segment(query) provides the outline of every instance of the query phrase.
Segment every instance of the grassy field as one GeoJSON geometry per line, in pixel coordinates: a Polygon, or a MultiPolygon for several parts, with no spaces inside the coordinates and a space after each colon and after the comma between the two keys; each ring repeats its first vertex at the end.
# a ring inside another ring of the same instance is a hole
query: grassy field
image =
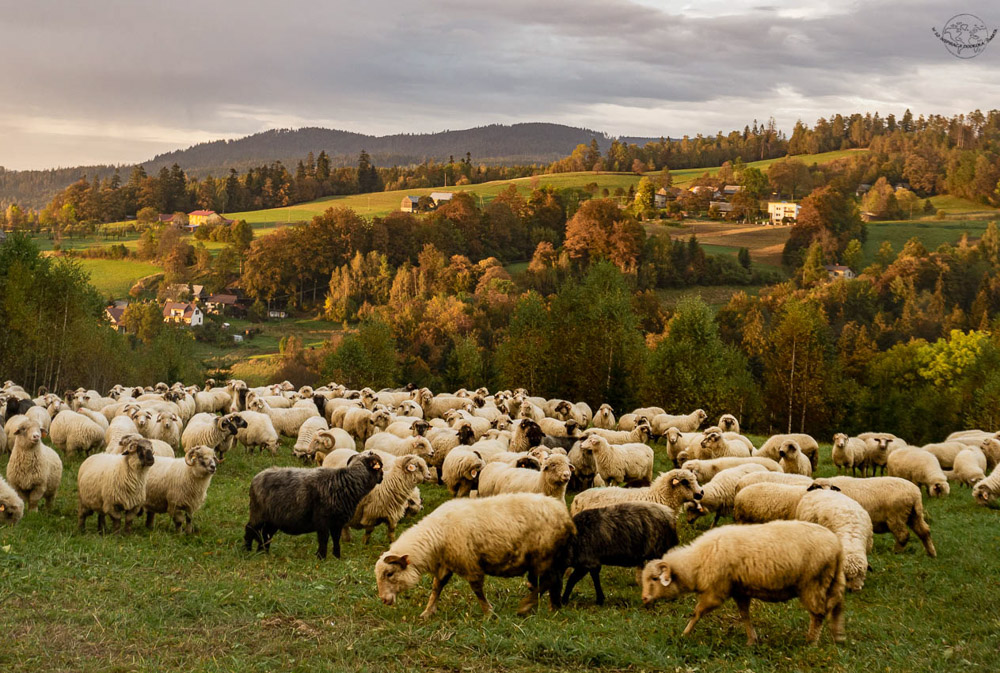
{"type": "Polygon", "coordinates": [[[140,278],[163,271],[159,265],[129,259],[121,260],[99,259],[79,259],[80,266],[90,274],[91,283],[104,295],[110,295],[116,297],[125,297],[133,284],[140,278]]]}
{"type": "MultiPolygon", "coordinates": [[[[877,535],[864,591],[847,596],[847,644],[835,647],[826,632],[818,647],[804,645],[807,618],[796,602],[752,606],[761,644],[748,648],[732,601],[702,620],[690,638],[680,636],[695,601],[693,596],[644,610],[630,569],[606,568],[602,575],[609,603],[596,608],[589,579],[579,583],[571,605],[552,615],[544,604],[534,617],[516,618],[517,603],[525,592],[523,580],[488,578],[485,589],[499,616],[485,622],[466,583],[456,578],[443,593],[438,615],[426,624],[417,618],[430,589],[427,577],[391,609],[377,599],[372,571],[376,558],[387,547],[383,528],[365,548],[358,535],[344,546],[344,559],[315,560],[315,536],[277,536],[270,555],[245,554],[241,547],[249,481],[256,472],[273,464],[292,465],[287,439],[280,458],[232,452],[215,477],[204,508],[194,518],[199,530],[191,537],[175,535],[162,514],[151,532],[141,526],[129,536],[97,536],[93,516],[84,535],[76,532],[76,473],[81,459],[67,459],[54,513],[29,513],[17,528],[0,529],[0,623],[5,635],[0,654],[0,671],[120,671],[447,671],[656,670],[731,673],[798,670],[907,672],[996,671],[1000,614],[994,605],[1000,592],[1000,524],[998,512],[973,505],[968,489],[955,488],[948,499],[926,501],[939,558],[928,559],[915,539],[902,554],[893,554],[890,536],[877,535]]],[[[445,499],[442,487],[421,486],[427,513],[445,499]]],[[[694,528],[681,524],[682,541],[689,541],[709,525],[703,519],[694,528]]],[[[829,447],[824,447],[822,474],[829,474],[829,447]]],[[[658,448],[658,468],[666,464],[658,448]]]]}

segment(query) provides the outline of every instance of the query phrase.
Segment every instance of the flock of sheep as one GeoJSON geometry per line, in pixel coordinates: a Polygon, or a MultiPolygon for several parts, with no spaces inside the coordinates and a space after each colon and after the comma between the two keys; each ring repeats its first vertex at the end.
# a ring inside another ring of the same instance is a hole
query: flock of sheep
{"type": "Polygon", "coordinates": [[[931,558],[937,555],[923,511],[921,488],[932,498],[950,495],[949,481],[970,486],[976,503],[987,506],[1000,497],[1000,433],[972,430],[952,434],[943,442],[916,448],[888,432],[833,437],[831,461],[845,476],[813,478],[819,459],[819,443],[806,434],[776,435],[758,447],[740,432],[738,419],[727,413],[705,430],[705,411],[673,416],[658,407],[639,408],[616,419],[611,407],[533,397],[523,390],[490,393],[484,389],[435,395],[427,389],[353,390],[337,385],[295,390],[289,383],[252,389],[236,379],[220,387],[211,380],[199,386],[113,387],[106,396],[90,389],[32,395],[8,380],[0,390],[0,452],[10,451],[6,481],[0,476],[0,524],[17,524],[25,511],[52,504],[64,470],[59,452],[86,455],[78,471],[79,529],[94,512],[102,532],[109,517],[115,531],[130,529],[135,517],[145,515],[149,527],[160,512],[188,533],[224,455],[237,445],[278,454],[281,437],[294,438],[293,454],[312,467],[264,469],[251,480],[244,545],[268,551],[276,533],[317,534],[317,555],[324,559],[331,537],[335,557],[352,529],[364,530],[364,543],[384,523],[390,545],[374,566],[379,597],[389,606],[428,573],[434,582],[423,618],[434,614],[441,590],[455,573],[468,581],[485,614],[492,610],[482,588],[485,576],[527,576],[530,589],[519,612],[532,612],[544,592],[557,609],[586,574],[592,578],[598,603],[605,601],[599,573],[604,565],[636,568],[644,603],[695,592],[699,599],[685,634],[708,612],[733,597],[751,643],[757,638],[749,617],[749,600],[784,601],[797,597],[811,617],[807,640],[816,641],[827,617],[834,640],[843,641],[843,592],[863,589],[874,533],[891,533],[900,551],[914,532],[931,558]],[[422,512],[420,484],[431,481],[445,485],[453,497],[395,538],[400,520],[422,512]],[[677,517],[690,523],[707,514],[715,515],[711,530],[678,548],[677,517]],[[675,466],[654,476],[654,444],[675,466]],[[725,516],[740,524],[714,527],[725,516]],[[577,492],[567,508],[567,490],[577,492]]]}

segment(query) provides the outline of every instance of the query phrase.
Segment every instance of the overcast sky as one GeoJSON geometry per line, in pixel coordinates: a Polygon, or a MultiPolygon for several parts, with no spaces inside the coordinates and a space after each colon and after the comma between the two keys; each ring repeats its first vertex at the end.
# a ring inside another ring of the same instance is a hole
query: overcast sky
{"type": "Polygon", "coordinates": [[[1000,3],[979,0],[927,1],[705,0],[678,2],[651,0],[361,0],[343,1],[173,0],[0,0],[0,165],[16,169],[139,161],[205,140],[237,137],[276,127],[323,126],[375,134],[440,131],[500,122],[545,121],[585,126],[616,135],[670,136],[727,131],[773,115],[787,133],[797,118],[810,123],[836,112],[868,111],[952,114],[1000,106],[1000,38],[975,59],[955,59],[932,33],[959,12],[975,13],[992,29],[1000,24],[1000,3]]]}

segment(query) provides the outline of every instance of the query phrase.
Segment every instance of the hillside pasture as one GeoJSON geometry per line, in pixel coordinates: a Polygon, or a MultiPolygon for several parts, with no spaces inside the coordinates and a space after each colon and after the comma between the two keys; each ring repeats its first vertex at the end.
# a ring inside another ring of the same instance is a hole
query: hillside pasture
{"type": "MultiPolygon", "coordinates": [[[[374,561],[388,547],[383,527],[365,547],[359,534],[343,546],[343,559],[315,559],[315,535],[277,536],[268,555],[242,551],[243,528],[247,518],[247,487],[254,474],[272,465],[294,465],[286,439],[279,457],[246,454],[242,448],[232,451],[218,469],[192,536],[177,535],[163,514],[150,532],[140,522],[131,535],[97,535],[93,516],[84,534],[76,533],[76,474],[82,459],[68,457],[54,512],[29,513],[16,528],[0,528],[0,622],[6,635],[0,653],[0,670],[100,673],[107,671],[526,671],[710,671],[721,673],[780,671],[905,671],[909,673],[995,670],[1000,614],[994,607],[1000,586],[998,511],[975,506],[966,488],[955,487],[948,498],[925,501],[939,558],[929,559],[914,538],[903,553],[893,554],[891,536],[876,535],[865,590],[846,595],[847,643],[834,646],[826,629],[818,647],[804,644],[808,616],[796,602],[751,605],[760,644],[748,647],[732,600],[702,620],[689,638],[680,635],[696,601],[692,595],[644,609],[632,568],[607,568],[601,573],[608,604],[597,608],[589,578],[578,584],[570,605],[553,614],[543,599],[537,614],[522,619],[514,614],[526,590],[524,579],[486,578],[486,593],[497,615],[485,621],[466,582],[457,578],[443,591],[437,615],[428,621],[417,619],[430,590],[428,576],[390,608],[378,601],[373,574],[374,561]]],[[[444,487],[423,484],[424,516],[447,499],[444,487]]],[[[683,543],[708,529],[710,515],[693,526],[678,524],[683,543]]],[[[822,447],[821,475],[831,474],[829,446],[822,447]]],[[[662,447],[657,448],[657,469],[667,469],[662,447]]]]}
{"type": "Polygon", "coordinates": [[[103,296],[123,297],[127,296],[129,290],[135,282],[144,277],[163,271],[162,267],[155,264],[129,259],[120,260],[104,259],[77,259],[83,270],[90,274],[90,282],[103,296]]]}

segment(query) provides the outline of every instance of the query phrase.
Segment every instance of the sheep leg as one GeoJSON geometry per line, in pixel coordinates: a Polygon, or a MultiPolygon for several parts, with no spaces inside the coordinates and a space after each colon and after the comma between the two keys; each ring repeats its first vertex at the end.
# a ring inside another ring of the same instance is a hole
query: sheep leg
{"type": "MultiPolygon", "coordinates": [[[[249,523],[245,524],[244,543],[244,550],[247,552],[251,551],[255,539],[258,540],[259,545],[260,535],[258,530],[249,523]]],[[[258,546],[258,551],[260,550],[258,546]]]]}
{"type": "Polygon", "coordinates": [[[134,510],[129,510],[124,512],[123,519],[124,517],[124,533],[130,533],[132,526],[132,522],[136,514],[134,510]]]}
{"type": "Polygon", "coordinates": [[[525,616],[531,613],[537,607],[539,594],[539,588],[538,575],[533,571],[528,572],[529,594],[522,600],[519,606],[518,613],[521,616],[525,616]]]}
{"type": "Polygon", "coordinates": [[[484,617],[490,617],[493,613],[493,608],[485,596],[483,586],[484,581],[482,577],[475,579],[469,579],[470,586],[476,597],[484,613],[484,617]]]}
{"type": "Polygon", "coordinates": [[[713,521],[710,527],[710,528],[714,528],[718,523],[721,517],[721,510],[718,511],[717,510],[713,521]]]}
{"type": "Polygon", "coordinates": [[[922,542],[928,556],[932,558],[936,558],[936,550],[932,540],[930,528],[924,520],[922,516],[913,510],[908,518],[907,524],[916,534],[922,542]]]}
{"type": "Polygon", "coordinates": [[[390,520],[386,520],[387,531],[387,535],[389,543],[392,544],[395,540],[395,532],[396,524],[390,520]]]}
{"type": "Polygon", "coordinates": [[[435,576],[433,581],[431,593],[427,604],[424,611],[420,615],[420,619],[426,619],[432,616],[436,611],[436,607],[437,601],[442,590],[451,578],[453,573],[447,572],[441,576],[435,576]]]}
{"type": "Polygon", "coordinates": [[[103,512],[98,512],[98,523],[97,528],[99,533],[103,534],[107,532],[106,514],[103,512]]]}
{"type": "Polygon", "coordinates": [[[40,502],[44,495],[44,485],[40,485],[30,491],[25,492],[26,497],[22,495],[22,499],[26,502],[28,511],[38,511],[40,502]]]}
{"type": "Polygon", "coordinates": [[[175,526],[175,532],[179,532],[184,524],[184,512],[175,510],[171,515],[175,526]]]}
{"type": "Polygon", "coordinates": [[[811,644],[818,642],[822,630],[822,626],[825,618],[825,614],[810,613],[810,624],[807,635],[807,642],[811,644]]]}
{"type": "Polygon", "coordinates": [[[576,567],[572,572],[567,580],[562,599],[563,604],[568,603],[571,593],[577,583],[589,572],[584,568],[576,567]]]}
{"type": "Polygon", "coordinates": [[[687,636],[692,632],[694,627],[703,616],[721,605],[721,601],[715,596],[708,594],[701,594],[695,608],[694,614],[683,631],[683,635],[687,636]]]}
{"type": "Polygon", "coordinates": [[[755,645],[757,641],[757,636],[750,617],[750,598],[745,596],[733,596],[739,612],[740,618],[745,628],[747,635],[747,645],[755,645]]]}
{"type": "MultiPolygon", "coordinates": [[[[318,546],[316,556],[321,560],[326,559],[330,534],[329,529],[321,523],[316,530],[318,546]]],[[[340,558],[339,547],[339,536],[336,536],[335,541],[334,552],[336,557],[340,558]]]]}
{"type": "Polygon", "coordinates": [[[605,602],[605,597],[600,580],[600,567],[590,570],[590,575],[594,584],[596,596],[596,605],[603,605],[605,602]]]}
{"type": "Polygon", "coordinates": [[[843,643],[846,639],[843,611],[843,602],[839,601],[830,611],[830,629],[831,635],[835,643],[843,643]]]}
{"type": "Polygon", "coordinates": [[[363,545],[367,546],[369,544],[370,540],[374,527],[375,526],[366,526],[362,541],[363,545]]]}
{"type": "Polygon", "coordinates": [[[85,532],[85,524],[86,520],[92,513],[92,511],[84,508],[81,504],[78,510],[78,532],[81,533],[85,532]]]}
{"type": "Polygon", "coordinates": [[[145,524],[148,529],[152,529],[154,521],[155,513],[147,510],[146,515],[146,524],[145,524]]]}

